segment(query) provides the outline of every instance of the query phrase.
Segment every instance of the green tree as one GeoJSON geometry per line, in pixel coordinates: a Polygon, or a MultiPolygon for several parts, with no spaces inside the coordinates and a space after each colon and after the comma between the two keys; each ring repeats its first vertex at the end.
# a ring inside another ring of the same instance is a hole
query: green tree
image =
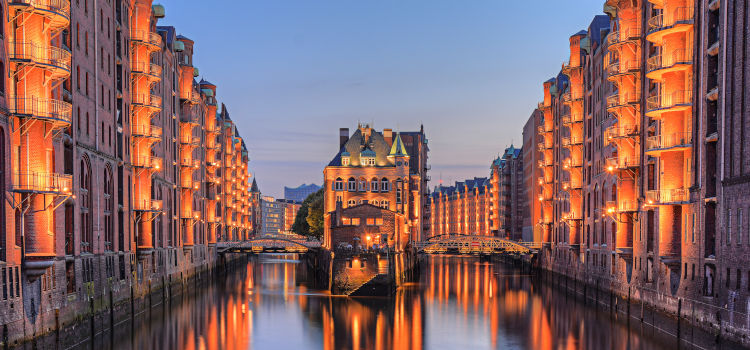
{"type": "Polygon", "coordinates": [[[323,189],[321,189],[311,196],[314,196],[309,204],[308,208],[308,212],[306,220],[309,227],[309,235],[315,237],[319,239],[322,238],[324,229],[324,218],[323,220],[324,212],[324,198],[323,189]]]}
{"type": "Polygon", "coordinates": [[[292,227],[292,231],[298,234],[308,236],[312,236],[317,238],[321,238],[323,233],[323,189],[322,189],[308,196],[303,202],[296,216],[292,227]]]}

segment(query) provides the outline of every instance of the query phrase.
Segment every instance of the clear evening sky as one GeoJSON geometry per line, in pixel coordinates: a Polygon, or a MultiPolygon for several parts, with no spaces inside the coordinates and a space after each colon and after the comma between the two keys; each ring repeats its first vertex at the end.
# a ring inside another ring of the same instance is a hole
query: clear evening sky
{"type": "Polygon", "coordinates": [[[158,25],[174,25],[179,33],[195,41],[195,64],[203,77],[218,86],[217,96],[228,108],[248,146],[251,159],[250,168],[264,194],[281,197],[285,186],[322,182],[322,170],[338,150],[338,128],[355,129],[358,121],[372,123],[376,129],[415,130],[423,123],[429,140],[432,187],[442,178],[445,183],[476,176],[488,176],[490,161],[512,143],[520,147],[522,127],[542,95],[542,82],[555,75],[567,57],[569,36],[587,27],[594,15],[602,13],[603,0],[522,0],[254,0],[242,1],[154,0],[166,7],[166,16],[158,25]]]}

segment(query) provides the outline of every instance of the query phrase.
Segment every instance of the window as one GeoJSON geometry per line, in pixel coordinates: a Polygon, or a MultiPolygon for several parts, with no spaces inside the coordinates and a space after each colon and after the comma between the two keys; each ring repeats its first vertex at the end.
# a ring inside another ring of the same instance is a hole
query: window
{"type": "Polygon", "coordinates": [[[104,249],[108,251],[113,251],[113,247],[114,221],[112,216],[114,209],[114,202],[113,192],[114,188],[113,184],[112,171],[108,164],[104,172],[104,210],[103,214],[104,218],[104,229],[105,233],[104,238],[104,249]]]}
{"type": "Polygon", "coordinates": [[[92,202],[91,167],[88,158],[84,154],[80,167],[80,196],[81,236],[81,252],[91,252],[92,238],[92,217],[89,209],[92,208],[92,202]]]}
{"type": "Polygon", "coordinates": [[[386,209],[390,208],[389,207],[389,201],[385,200],[384,200],[380,202],[380,207],[386,209]]]}
{"type": "Polygon", "coordinates": [[[347,203],[347,207],[352,207],[356,205],[356,200],[352,199],[349,199],[347,203]]]}
{"type": "Polygon", "coordinates": [[[389,192],[390,188],[388,179],[386,178],[382,178],[381,180],[381,184],[380,191],[383,192],[389,192]]]}
{"type": "Polygon", "coordinates": [[[374,226],[375,224],[375,219],[373,218],[367,218],[366,221],[367,225],[370,226],[374,226]]]}
{"type": "Polygon", "coordinates": [[[355,226],[361,225],[360,224],[360,218],[351,218],[351,224],[355,226]]]}
{"type": "Polygon", "coordinates": [[[726,243],[724,243],[728,245],[731,244],[732,226],[732,211],[730,208],[727,212],[727,217],[726,232],[727,230],[726,237],[726,243]]]}
{"type": "Polygon", "coordinates": [[[353,177],[348,179],[348,185],[347,190],[351,192],[357,191],[356,190],[356,181],[353,177]]]}
{"type": "Polygon", "coordinates": [[[350,158],[348,157],[342,157],[342,165],[345,166],[349,166],[350,162],[350,158]]]}
{"type": "Polygon", "coordinates": [[[367,190],[367,181],[364,179],[360,179],[359,182],[359,192],[366,192],[367,190]]]}
{"type": "Polygon", "coordinates": [[[379,226],[383,225],[383,219],[381,218],[376,218],[375,221],[375,225],[379,226]]]}
{"type": "Polygon", "coordinates": [[[371,203],[372,205],[377,206],[379,205],[379,201],[377,200],[373,200],[371,203]]]}
{"type": "Polygon", "coordinates": [[[402,202],[402,192],[400,187],[398,187],[396,191],[396,203],[399,204],[402,202]]]}
{"type": "Polygon", "coordinates": [[[351,218],[342,218],[342,225],[351,225],[351,218]]]}
{"type": "Polygon", "coordinates": [[[379,183],[377,178],[373,178],[371,181],[370,190],[373,192],[378,192],[379,185],[378,187],[378,185],[379,183]]]}
{"type": "Polygon", "coordinates": [[[743,215],[743,211],[741,208],[737,210],[737,244],[742,244],[742,233],[743,215]]]}
{"type": "Polygon", "coordinates": [[[343,181],[341,178],[337,178],[334,183],[334,189],[337,191],[343,191],[343,181]]]}

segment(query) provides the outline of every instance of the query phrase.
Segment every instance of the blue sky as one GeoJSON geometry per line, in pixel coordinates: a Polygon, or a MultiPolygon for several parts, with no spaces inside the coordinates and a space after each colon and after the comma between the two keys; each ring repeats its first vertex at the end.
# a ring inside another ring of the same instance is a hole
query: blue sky
{"type": "Polygon", "coordinates": [[[203,77],[218,86],[217,98],[226,104],[248,145],[251,159],[250,167],[265,195],[281,196],[283,187],[322,181],[322,170],[338,150],[338,127],[356,128],[358,121],[373,123],[376,129],[415,130],[423,123],[429,140],[432,186],[441,178],[446,182],[487,175],[491,160],[512,142],[520,147],[522,127],[542,95],[541,83],[556,74],[567,57],[569,36],[587,27],[594,15],[601,13],[603,0],[545,1],[467,0],[271,0],[225,1],[165,0],[166,16],[158,25],[174,25],[179,33],[195,40],[195,63],[203,77]]]}

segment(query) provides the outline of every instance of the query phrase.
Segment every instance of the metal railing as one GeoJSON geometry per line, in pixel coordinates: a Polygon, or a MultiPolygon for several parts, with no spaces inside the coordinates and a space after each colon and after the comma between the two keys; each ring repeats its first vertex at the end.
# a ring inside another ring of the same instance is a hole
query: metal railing
{"type": "Polygon", "coordinates": [[[64,70],[70,73],[72,54],[67,50],[49,45],[43,45],[33,42],[26,42],[10,41],[8,46],[9,48],[9,55],[11,60],[27,60],[39,64],[56,67],[64,70]]]}
{"type": "Polygon", "coordinates": [[[652,71],[669,68],[679,64],[686,64],[684,65],[692,64],[692,52],[688,51],[688,49],[677,49],[668,54],[658,54],[648,58],[647,63],[647,69],[649,72],[652,71]]]}
{"type": "Polygon", "coordinates": [[[654,190],[646,191],[646,200],[648,204],[664,204],[686,202],[689,200],[689,193],[688,189],[684,188],[678,188],[674,189],[670,189],[654,190]]]}
{"type": "Polygon", "coordinates": [[[72,120],[72,105],[64,101],[47,98],[28,97],[26,98],[11,98],[9,101],[9,110],[10,114],[27,116],[55,123],[70,125],[72,120]]]}
{"type": "Polygon", "coordinates": [[[649,34],[650,33],[668,29],[679,23],[687,23],[693,20],[693,13],[694,11],[692,7],[679,7],[670,13],[666,13],[670,15],[666,17],[664,13],[651,17],[648,21],[649,34]]]}
{"type": "Polygon", "coordinates": [[[133,166],[138,167],[145,168],[149,168],[158,170],[162,168],[163,164],[163,159],[159,157],[155,156],[147,155],[142,156],[133,156],[131,160],[133,166]]]}
{"type": "Polygon", "coordinates": [[[605,129],[605,139],[613,139],[631,137],[638,134],[636,126],[631,124],[632,125],[623,125],[625,126],[615,125],[611,126],[605,129]]]}
{"type": "Polygon", "coordinates": [[[146,30],[131,30],[131,40],[138,42],[141,42],[155,46],[160,47],[162,43],[162,39],[160,35],[156,33],[146,30]]]}
{"type": "Polygon", "coordinates": [[[632,168],[640,166],[640,158],[633,156],[629,156],[627,157],[611,157],[606,159],[606,162],[608,169],[606,169],[611,171],[616,169],[618,170],[632,168]]]}
{"type": "Polygon", "coordinates": [[[692,90],[679,90],[668,93],[662,94],[658,94],[654,96],[650,96],[647,100],[647,110],[651,111],[656,110],[663,109],[667,109],[682,105],[688,105],[692,104],[692,90]]]}
{"type": "Polygon", "coordinates": [[[641,36],[641,32],[640,27],[636,21],[630,21],[628,22],[622,21],[618,24],[620,25],[620,29],[615,31],[610,32],[607,38],[609,45],[614,45],[620,43],[636,40],[641,36]]]}
{"type": "Polygon", "coordinates": [[[34,172],[30,173],[13,173],[12,191],[17,192],[47,193],[64,194],[68,194],[72,193],[72,175],[59,174],[55,173],[34,172]]]}
{"type": "Polygon", "coordinates": [[[196,146],[200,144],[200,137],[198,136],[188,135],[190,136],[181,136],[180,139],[180,143],[184,145],[187,145],[196,146]]]}
{"type": "Polygon", "coordinates": [[[653,136],[648,137],[646,141],[646,150],[652,150],[667,149],[675,147],[686,146],[690,146],[692,143],[692,132],[681,132],[677,133],[660,134],[653,136]]]}
{"type": "Polygon", "coordinates": [[[133,62],[131,66],[131,71],[135,73],[147,74],[148,75],[160,78],[162,71],[162,67],[156,64],[148,62],[133,62]]]}
{"type": "Polygon", "coordinates": [[[69,20],[70,16],[70,0],[13,0],[9,2],[9,6],[18,5],[28,5],[38,9],[64,17],[69,20]]]}
{"type": "Polygon", "coordinates": [[[160,109],[162,105],[162,100],[160,96],[153,94],[140,94],[134,93],[132,96],[132,101],[131,101],[133,105],[140,105],[160,109]]]}
{"type": "Polygon", "coordinates": [[[162,128],[158,126],[153,125],[137,124],[133,124],[132,127],[131,132],[133,136],[138,137],[161,138],[163,134],[162,128]]]}
{"type": "Polygon", "coordinates": [[[622,93],[618,92],[614,92],[614,93],[606,97],[607,108],[613,108],[628,105],[637,104],[640,97],[640,93],[636,92],[624,92],[622,93]]]}
{"type": "Polygon", "coordinates": [[[133,209],[137,211],[152,211],[157,212],[163,210],[163,204],[162,200],[152,199],[145,199],[133,202],[133,209]]]}
{"type": "Polygon", "coordinates": [[[561,139],[561,143],[563,147],[567,147],[571,146],[582,145],[583,143],[583,138],[581,137],[571,136],[569,137],[564,137],[561,139]]]}

